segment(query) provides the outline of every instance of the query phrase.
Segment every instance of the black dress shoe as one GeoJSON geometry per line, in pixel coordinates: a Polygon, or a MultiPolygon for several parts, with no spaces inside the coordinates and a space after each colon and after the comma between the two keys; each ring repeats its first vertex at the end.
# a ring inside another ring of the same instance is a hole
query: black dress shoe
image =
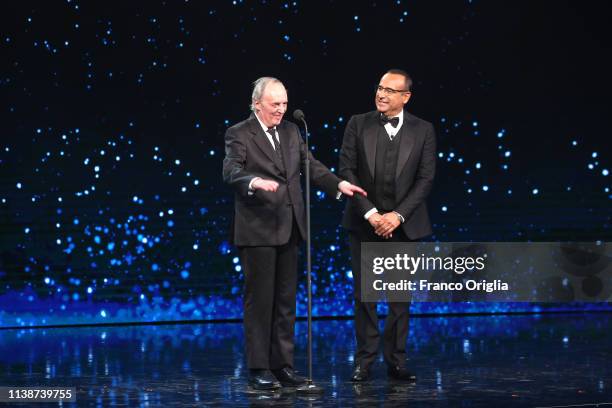
{"type": "Polygon", "coordinates": [[[301,385],[306,383],[306,378],[301,376],[297,375],[293,369],[288,367],[277,370],[272,370],[272,372],[281,385],[285,387],[293,387],[301,385]]]}
{"type": "Polygon", "coordinates": [[[359,365],[356,365],[351,376],[351,381],[354,382],[365,382],[367,381],[369,376],[369,372],[367,368],[363,366],[359,365]]]}
{"type": "Polygon", "coordinates": [[[404,381],[412,381],[412,382],[416,381],[416,375],[407,370],[405,367],[397,366],[388,366],[387,372],[388,376],[394,379],[404,381]]]}
{"type": "Polygon", "coordinates": [[[270,370],[264,369],[252,369],[249,373],[248,383],[253,389],[258,390],[272,390],[279,389],[281,386],[270,370]]]}

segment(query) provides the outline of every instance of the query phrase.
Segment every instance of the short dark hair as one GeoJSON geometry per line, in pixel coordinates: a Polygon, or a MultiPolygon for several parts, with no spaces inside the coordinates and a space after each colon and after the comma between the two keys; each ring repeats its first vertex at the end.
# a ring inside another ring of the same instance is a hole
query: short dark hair
{"type": "Polygon", "coordinates": [[[394,74],[403,76],[405,79],[405,86],[404,90],[411,91],[412,85],[412,79],[409,74],[405,71],[401,69],[390,69],[385,73],[388,74],[394,74]]]}

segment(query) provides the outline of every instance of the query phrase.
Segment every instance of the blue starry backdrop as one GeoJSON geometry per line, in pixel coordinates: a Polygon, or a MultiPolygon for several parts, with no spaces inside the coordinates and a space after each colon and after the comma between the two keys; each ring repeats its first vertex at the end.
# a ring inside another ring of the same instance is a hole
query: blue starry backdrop
{"type": "MultiPolygon", "coordinates": [[[[222,182],[223,136],[227,127],[247,117],[251,82],[264,74],[279,77],[289,90],[290,109],[303,108],[311,125],[313,154],[336,172],[344,126],[352,114],[373,110],[374,88],[385,69],[398,66],[411,73],[415,81],[409,111],[435,124],[438,140],[438,173],[429,203],[436,241],[610,241],[610,64],[610,36],[604,3],[452,1],[439,4],[423,1],[293,1],[165,1],[89,2],[70,0],[12,2],[0,17],[0,327],[36,325],[241,318],[242,269],[235,250],[227,241],[233,208],[232,193],[222,182]]],[[[352,315],[352,280],[346,235],[338,226],[343,206],[315,190],[313,207],[315,316],[352,315]]],[[[610,307],[605,304],[417,304],[413,313],[512,311],[610,307]]],[[[305,282],[301,265],[297,314],[305,315],[305,282]]]]}

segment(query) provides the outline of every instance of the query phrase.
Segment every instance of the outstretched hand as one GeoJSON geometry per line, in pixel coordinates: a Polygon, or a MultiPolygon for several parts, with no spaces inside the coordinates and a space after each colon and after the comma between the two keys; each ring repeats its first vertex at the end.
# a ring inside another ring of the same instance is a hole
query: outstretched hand
{"type": "Polygon", "coordinates": [[[343,181],[339,183],[338,188],[341,193],[350,197],[352,197],[355,193],[360,194],[365,197],[367,196],[367,192],[360,187],[356,185],[354,185],[347,181],[343,181]]]}

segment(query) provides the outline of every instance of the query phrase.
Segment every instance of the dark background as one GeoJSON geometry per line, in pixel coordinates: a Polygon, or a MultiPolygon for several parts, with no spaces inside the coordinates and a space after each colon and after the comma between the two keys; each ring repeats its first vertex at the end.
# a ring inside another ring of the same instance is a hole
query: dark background
{"type": "MultiPolygon", "coordinates": [[[[252,82],[263,74],[279,77],[288,89],[290,106],[307,112],[315,157],[335,169],[344,126],[352,114],[373,110],[374,87],[387,68],[403,68],[413,75],[414,87],[408,111],[435,124],[439,156],[435,187],[429,201],[437,241],[610,241],[610,58],[609,7],[606,2],[504,2],[464,1],[442,2],[275,2],[176,2],[142,1],[129,2],[23,1],[6,7],[0,18],[0,326],[67,323],[240,318],[242,277],[235,250],[226,241],[232,210],[232,193],[221,181],[224,130],[247,116],[252,82]]],[[[313,206],[315,243],[315,314],[320,315],[351,315],[352,285],[346,237],[338,225],[343,206],[319,193],[313,206]]],[[[442,312],[540,310],[541,305],[440,305],[414,305],[415,312],[442,312]]],[[[298,313],[304,314],[304,281],[298,295],[298,313]]]]}

